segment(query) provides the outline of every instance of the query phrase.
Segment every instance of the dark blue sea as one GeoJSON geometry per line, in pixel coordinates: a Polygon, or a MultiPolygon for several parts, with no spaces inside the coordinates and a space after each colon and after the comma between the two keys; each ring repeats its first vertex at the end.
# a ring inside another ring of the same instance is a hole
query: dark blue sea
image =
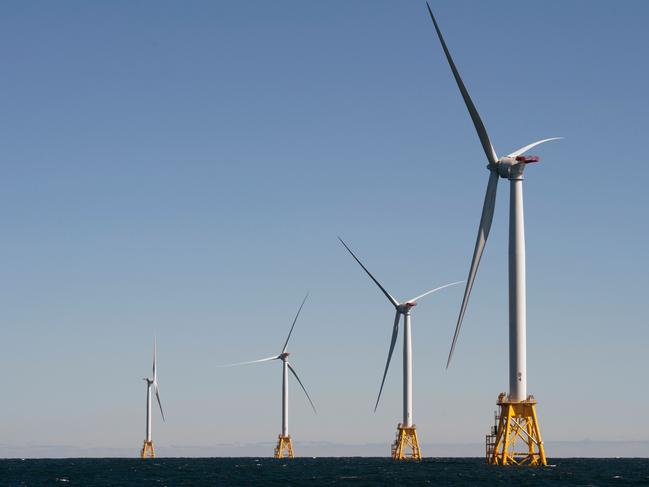
{"type": "Polygon", "coordinates": [[[496,467],[485,465],[483,460],[474,458],[426,459],[419,463],[396,463],[386,458],[329,458],[282,460],[266,458],[166,458],[154,460],[124,459],[14,459],[0,460],[0,486],[14,487],[23,486],[282,486],[446,486],[506,485],[511,486],[615,486],[629,485],[649,486],[649,459],[558,459],[551,462],[552,466],[541,468],[496,467]]]}

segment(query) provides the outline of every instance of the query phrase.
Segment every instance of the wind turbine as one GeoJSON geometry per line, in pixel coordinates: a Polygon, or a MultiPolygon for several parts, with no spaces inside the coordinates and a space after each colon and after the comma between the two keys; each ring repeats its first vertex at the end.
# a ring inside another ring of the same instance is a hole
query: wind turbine
{"type": "Polygon", "coordinates": [[[298,382],[305,394],[314,412],[317,413],[316,409],[305,387],[293,367],[288,361],[289,354],[287,351],[288,344],[292,333],[301,311],[308,297],[309,293],[307,293],[304,298],[299,308],[291,326],[290,330],[280,354],[262,359],[226,365],[225,367],[252,364],[277,360],[282,360],[282,428],[281,433],[278,437],[278,441],[274,453],[274,458],[282,458],[285,456],[289,458],[294,458],[294,452],[292,439],[288,432],[288,371],[292,373],[298,382]]]}
{"type": "Polygon", "coordinates": [[[498,179],[503,178],[510,180],[509,247],[509,396],[501,392],[497,403],[500,410],[498,423],[487,437],[487,462],[495,464],[522,464],[543,465],[547,464],[535,408],[536,402],[532,396],[527,394],[526,347],[526,293],[523,195],[523,174],[527,164],[539,162],[539,157],[522,155],[532,148],[560,137],[547,138],[527,145],[503,157],[498,158],[477,110],[471,99],[456,67],[431,8],[427,3],[429,13],[447,60],[476,130],[488,162],[487,168],[490,173],[476,242],[463,298],[447,363],[448,368],[455,349],[469,298],[493,219],[498,179]],[[516,452],[515,445],[517,440],[521,440],[528,449],[524,452],[516,452]]]}
{"type": "Polygon", "coordinates": [[[403,337],[403,417],[402,422],[398,424],[396,439],[392,447],[392,458],[396,460],[410,459],[421,460],[421,455],[416,427],[413,423],[412,406],[412,374],[413,370],[412,355],[411,309],[418,304],[418,300],[441,289],[464,282],[460,281],[437,287],[407,301],[399,302],[390,295],[387,291],[369,271],[342,239],[338,237],[342,244],[382,292],[395,309],[395,316],[388,356],[380,388],[375,405],[374,411],[376,412],[398,335],[400,322],[402,315],[404,320],[403,337]]]}
{"type": "Polygon", "coordinates": [[[148,457],[151,458],[155,458],[155,452],[152,440],[152,391],[154,391],[159,406],[163,421],[165,420],[159,394],[159,389],[157,379],[156,359],[157,353],[157,348],[155,338],[154,340],[153,366],[152,373],[152,378],[145,378],[142,380],[146,381],[147,387],[146,423],[146,437],[141,452],[141,458],[144,459],[148,457]]]}

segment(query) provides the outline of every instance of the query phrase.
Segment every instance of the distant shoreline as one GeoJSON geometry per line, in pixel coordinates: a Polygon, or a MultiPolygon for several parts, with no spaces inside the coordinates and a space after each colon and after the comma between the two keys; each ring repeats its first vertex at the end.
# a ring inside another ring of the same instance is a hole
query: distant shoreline
{"type": "MultiPolygon", "coordinates": [[[[70,445],[0,445],[0,459],[59,459],[82,458],[137,458],[140,446],[136,444],[132,447],[94,447],[70,445]]],[[[549,458],[649,458],[649,440],[625,441],[603,441],[584,440],[580,441],[550,441],[544,443],[549,458]]],[[[157,458],[247,458],[256,457],[263,458],[272,456],[274,444],[267,442],[253,443],[223,444],[209,445],[156,445],[157,458]]],[[[303,442],[295,441],[296,456],[306,458],[314,457],[323,458],[381,458],[389,456],[389,443],[344,444],[321,442],[303,442]]],[[[479,443],[449,444],[422,444],[422,452],[425,458],[483,458],[484,445],[479,443]]]]}

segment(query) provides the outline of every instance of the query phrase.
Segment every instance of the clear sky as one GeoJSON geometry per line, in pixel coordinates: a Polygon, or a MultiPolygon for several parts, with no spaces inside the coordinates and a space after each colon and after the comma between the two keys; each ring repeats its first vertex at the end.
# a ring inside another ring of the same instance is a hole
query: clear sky
{"type": "MultiPolygon", "coordinates": [[[[296,440],[347,443],[391,442],[401,415],[401,352],[398,346],[378,412],[372,413],[387,352],[394,311],[335,238],[341,234],[396,298],[408,298],[443,283],[466,278],[487,179],[486,161],[422,1],[239,1],[3,2],[0,14],[0,361],[0,445],[71,445],[139,448],[144,436],[145,376],[150,374],[153,336],[158,336],[160,389],[168,423],[155,416],[154,441],[162,445],[212,445],[217,443],[273,441],[280,430],[280,363],[225,369],[218,365],[278,354],[304,292],[312,291],[289,346],[292,361],[320,410],[316,417],[292,381],[290,431],[296,440]]],[[[500,155],[546,136],[567,137],[534,150],[543,160],[527,170],[525,187],[528,294],[528,387],[536,398],[545,440],[649,440],[649,371],[647,178],[649,2],[644,1],[432,2],[452,53],[500,155]]],[[[463,291],[458,286],[425,298],[413,312],[415,418],[422,442],[483,442],[499,392],[507,389],[507,184],[501,181],[494,223],[451,368],[444,367],[463,291]]]]}

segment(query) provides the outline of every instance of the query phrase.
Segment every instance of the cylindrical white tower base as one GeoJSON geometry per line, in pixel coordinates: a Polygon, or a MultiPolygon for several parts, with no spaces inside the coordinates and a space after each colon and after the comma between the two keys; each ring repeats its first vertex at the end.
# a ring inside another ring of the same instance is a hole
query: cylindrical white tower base
{"type": "Polygon", "coordinates": [[[146,418],[146,441],[151,443],[151,439],[152,413],[151,415],[152,409],[151,401],[152,397],[152,383],[147,380],[147,395],[146,418]]]}
{"type": "Polygon", "coordinates": [[[288,368],[286,360],[283,360],[283,371],[282,394],[282,436],[288,436],[288,368]]]}
{"type": "Polygon", "coordinates": [[[523,174],[524,164],[520,163],[512,167],[512,175],[510,179],[510,208],[509,231],[509,373],[509,401],[524,401],[527,397],[526,350],[526,296],[524,216],[523,199],[523,174]]]}
{"type": "Polygon", "coordinates": [[[411,427],[413,422],[412,411],[412,345],[411,322],[411,317],[408,309],[404,314],[404,331],[403,354],[403,427],[411,427]]]}

